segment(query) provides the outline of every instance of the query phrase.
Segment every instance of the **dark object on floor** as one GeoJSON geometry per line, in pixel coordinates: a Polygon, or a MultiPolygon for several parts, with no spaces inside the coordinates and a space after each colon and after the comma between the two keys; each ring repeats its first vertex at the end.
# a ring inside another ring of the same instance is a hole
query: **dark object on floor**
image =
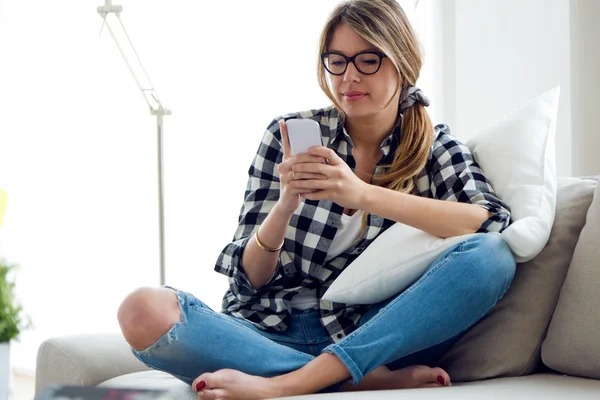
{"type": "Polygon", "coordinates": [[[67,386],[47,386],[34,400],[172,400],[173,398],[169,396],[167,391],[161,390],[142,389],[134,388],[129,389],[125,388],[109,388],[89,387],[67,386]]]}

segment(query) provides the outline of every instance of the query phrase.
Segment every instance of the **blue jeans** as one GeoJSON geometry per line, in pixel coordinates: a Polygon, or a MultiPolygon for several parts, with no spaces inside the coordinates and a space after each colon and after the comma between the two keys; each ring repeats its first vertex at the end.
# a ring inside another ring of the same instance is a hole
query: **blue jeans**
{"type": "MultiPolygon", "coordinates": [[[[469,328],[489,312],[508,289],[514,276],[516,264],[510,249],[498,234],[478,234],[458,244],[434,261],[427,271],[417,282],[395,297],[374,305],[361,319],[356,329],[336,344],[331,344],[326,331],[320,323],[318,310],[293,310],[286,332],[264,332],[246,321],[212,310],[191,294],[177,290],[182,319],[153,344],[142,351],[132,350],[136,357],[151,368],[164,371],[189,384],[200,374],[226,368],[238,370],[248,374],[269,377],[280,375],[299,369],[323,352],[336,355],[346,367],[351,375],[353,384],[357,384],[368,373],[382,364],[393,370],[416,364],[434,366],[442,354],[469,328]]],[[[324,390],[338,390],[340,384],[324,390]]]]}

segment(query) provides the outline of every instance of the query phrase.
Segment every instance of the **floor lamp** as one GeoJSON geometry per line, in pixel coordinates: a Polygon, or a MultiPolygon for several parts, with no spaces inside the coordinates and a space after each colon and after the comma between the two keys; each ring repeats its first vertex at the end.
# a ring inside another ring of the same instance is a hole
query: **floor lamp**
{"type": "Polygon", "coordinates": [[[163,174],[163,116],[171,114],[171,111],[163,107],[159,99],[158,95],[151,82],[130,39],[120,18],[120,14],[122,11],[122,6],[112,4],[112,0],[105,0],[105,5],[97,7],[97,11],[101,16],[103,20],[102,28],[106,25],[130,71],[134,78],[138,87],[150,109],[151,115],[156,116],[157,135],[158,147],[158,189],[159,223],[160,263],[160,284],[165,285],[165,262],[164,239],[163,174]]]}

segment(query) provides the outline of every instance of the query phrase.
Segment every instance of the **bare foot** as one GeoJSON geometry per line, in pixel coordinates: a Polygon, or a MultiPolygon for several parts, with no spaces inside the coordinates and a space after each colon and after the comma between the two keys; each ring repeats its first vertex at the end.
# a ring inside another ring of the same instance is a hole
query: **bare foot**
{"type": "Polygon", "coordinates": [[[198,392],[198,398],[204,400],[239,399],[243,400],[260,399],[266,399],[283,396],[283,395],[271,379],[246,374],[236,370],[228,369],[222,369],[212,373],[205,373],[196,378],[192,384],[193,391],[202,387],[203,389],[198,392]],[[203,387],[201,382],[206,383],[203,387]]]}
{"type": "Polygon", "coordinates": [[[353,385],[350,383],[345,383],[342,388],[343,391],[376,390],[417,388],[436,387],[451,386],[450,376],[442,369],[438,367],[434,368],[421,365],[414,365],[399,370],[391,371],[385,366],[378,367],[370,373],[366,375],[358,385],[353,385]]]}
{"type": "MultiPolygon", "coordinates": [[[[236,370],[228,369],[222,369],[213,373],[205,373],[196,378],[192,384],[192,389],[198,392],[198,398],[204,400],[232,400],[236,399],[245,400],[266,399],[302,393],[286,393],[278,383],[277,378],[265,378],[246,374],[236,370]]],[[[450,377],[442,368],[431,368],[426,366],[416,365],[393,371],[383,366],[376,369],[367,375],[358,385],[343,384],[342,391],[372,390],[401,389],[450,386],[450,377]],[[440,376],[444,381],[444,385],[437,381],[440,376]]]]}

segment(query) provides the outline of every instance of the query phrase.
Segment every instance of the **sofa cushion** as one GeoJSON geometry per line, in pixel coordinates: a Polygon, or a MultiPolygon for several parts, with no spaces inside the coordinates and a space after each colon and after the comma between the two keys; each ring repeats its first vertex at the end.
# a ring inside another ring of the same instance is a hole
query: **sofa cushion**
{"type": "Polygon", "coordinates": [[[542,355],[544,363],[551,368],[568,374],[591,378],[600,379],[600,345],[598,341],[600,337],[600,184],[595,192],[593,201],[588,211],[585,225],[582,230],[549,328],[547,337],[542,345],[542,355]]]}
{"type": "Polygon", "coordinates": [[[135,358],[123,335],[119,334],[86,334],[55,337],[45,340],[39,347],[37,356],[35,377],[36,381],[36,394],[47,386],[53,384],[79,386],[94,386],[110,378],[131,372],[148,371],[148,367],[135,358]]]}
{"type": "Polygon", "coordinates": [[[98,387],[123,388],[133,389],[138,388],[164,390],[169,392],[168,398],[174,400],[198,400],[198,394],[192,391],[189,385],[167,373],[156,370],[139,372],[122,375],[108,380],[99,384],[98,387]]]}
{"type": "Polygon", "coordinates": [[[556,215],[548,242],[540,254],[526,263],[518,264],[516,273],[510,289],[491,312],[463,335],[443,356],[439,364],[446,369],[454,381],[469,381],[497,377],[527,375],[537,370],[541,363],[541,344],[556,305],[560,291],[590,204],[596,184],[594,180],[575,178],[559,178],[557,183],[558,189],[557,196],[556,215]]]}
{"type": "MultiPolygon", "coordinates": [[[[369,399],[386,400],[440,400],[462,400],[466,399],[495,400],[507,399],[516,400],[528,400],[538,398],[546,400],[557,400],[571,397],[581,400],[589,399],[597,400],[600,389],[600,381],[580,378],[569,377],[546,373],[524,377],[490,380],[481,382],[463,383],[456,383],[452,387],[402,390],[362,391],[323,394],[289,397],[284,398],[291,400],[326,400],[365,400],[369,399]]],[[[153,371],[124,375],[102,383],[100,387],[129,388],[160,389],[169,390],[168,398],[174,400],[198,400],[197,394],[191,391],[190,387],[177,379],[163,372],[153,371]]]]}

